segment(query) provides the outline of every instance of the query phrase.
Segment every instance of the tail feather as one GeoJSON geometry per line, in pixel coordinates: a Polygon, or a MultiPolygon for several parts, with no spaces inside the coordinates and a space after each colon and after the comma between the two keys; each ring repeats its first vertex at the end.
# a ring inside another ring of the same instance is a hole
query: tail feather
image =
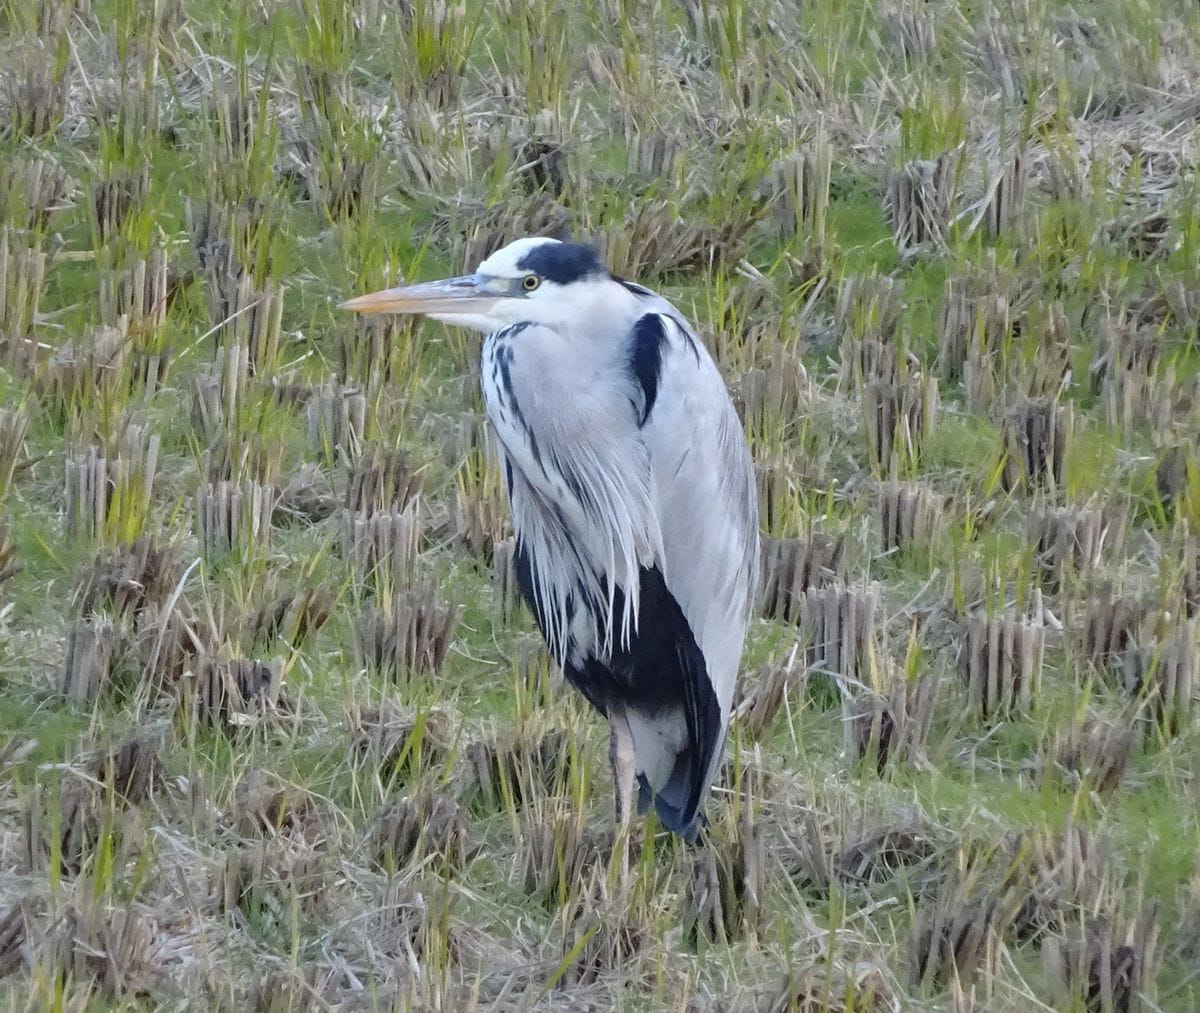
{"type": "Polygon", "coordinates": [[[686,752],[679,754],[669,780],[656,792],[644,775],[639,775],[639,812],[645,812],[653,805],[662,826],[689,843],[693,843],[704,824],[703,807],[704,794],[694,792],[691,782],[691,764],[686,752]]]}

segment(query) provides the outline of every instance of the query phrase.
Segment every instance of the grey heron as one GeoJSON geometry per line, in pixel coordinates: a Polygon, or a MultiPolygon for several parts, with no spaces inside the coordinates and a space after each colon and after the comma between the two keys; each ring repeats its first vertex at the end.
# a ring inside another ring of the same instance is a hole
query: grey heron
{"type": "Polygon", "coordinates": [[[654,805],[663,826],[691,840],[702,822],[705,797],[722,761],[738,667],[749,622],[758,562],[757,488],[743,431],[720,373],[705,347],[674,306],[653,291],[610,274],[590,245],[524,237],[491,255],[470,275],[381,291],[348,300],[342,307],[362,313],[417,314],[484,332],[481,376],[486,412],[497,438],[517,540],[517,580],[552,655],[571,684],[610,722],[617,821],[622,833],[628,831],[636,782],[639,813],[654,805]]]}

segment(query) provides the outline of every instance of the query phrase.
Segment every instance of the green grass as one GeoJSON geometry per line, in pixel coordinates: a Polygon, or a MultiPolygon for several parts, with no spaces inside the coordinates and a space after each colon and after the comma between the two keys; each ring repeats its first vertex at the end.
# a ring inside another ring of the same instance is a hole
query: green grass
{"type": "Polygon", "coordinates": [[[820,2],[806,6],[608,1],[593,5],[284,0],[276,4],[0,3],[0,222],[12,250],[41,249],[48,265],[30,334],[4,331],[22,312],[15,286],[0,293],[0,399],[30,416],[13,483],[0,496],[0,570],[8,543],[23,569],[0,583],[0,920],[0,1005],[13,1009],[306,1008],[751,1008],[865,1010],[960,1008],[967,991],[985,1008],[1085,1008],[1088,976],[1053,970],[1046,947],[1134,946],[1135,1009],[1193,1009],[1198,835],[1190,776],[1200,758],[1190,685],[1178,730],[1133,717],[1121,678],[1096,677],[1080,643],[1102,582],[1140,611],[1132,654],[1190,637],[1171,671],[1196,678],[1195,573],[1200,421],[1191,384],[1196,363],[1194,135],[1178,116],[1200,74],[1200,19],[1178,0],[1094,4],[1079,12],[1053,4],[820,2]],[[795,651],[794,681],[760,729],[736,722],[731,747],[738,780],[713,792],[711,842],[692,852],[653,830],[624,893],[608,868],[611,803],[604,724],[569,690],[522,682],[535,632],[526,613],[502,621],[490,561],[470,553],[462,510],[479,511],[483,549],[510,533],[498,470],[469,438],[482,404],[470,383],[478,341],[435,324],[397,328],[388,364],[359,357],[339,376],[340,345],[356,325],[335,307],[362,290],[473,269],[470,259],[554,218],[678,303],[709,342],[736,395],[749,372],[808,379],[754,423],[753,451],[779,478],[773,537],[845,532],[850,586],[879,582],[874,668],[804,677],[803,660],[820,623],[755,622],[743,664],[751,693],[795,651]],[[388,595],[344,557],[341,509],[352,448],[310,442],[308,405],[279,403],[272,380],[315,398],[329,381],[366,393],[365,443],[404,449],[423,470],[417,586],[462,612],[437,671],[394,678],[358,670],[356,624],[388,595]],[[167,692],[154,691],[146,663],[157,632],[151,610],[115,610],[114,686],[88,705],[65,702],[60,682],[85,574],[135,533],[170,547],[175,566],[154,607],[176,609],[217,658],[280,659],[284,694],[272,712],[192,724],[204,659],[188,656],[167,692]],[[937,377],[940,409],[910,455],[873,463],[859,374],[840,360],[879,336],[869,311],[838,328],[838,297],[847,278],[890,276],[904,305],[891,343],[904,376],[937,377]],[[1086,864],[1100,886],[1045,898],[1057,915],[1038,939],[998,915],[974,965],[919,981],[920,929],[935,916],[973,918],[986,907],[970,885],[1032,890],[1032,872],[1003,849],[1022,839],[1046,862],[1072,826],[1087,834],[1086,864]],[[194,497],[207,480],[206,452],[216,439],[272,460],[256,478],[283,486],[307,465],[335,497],[328,517],[275,519],[268,544],[203,557],[194,497]],[[193,420],[193,386],[228,355],[231,330],[212,311],[224,284],[220,243],[199,249],[187,226],[207,205],[243,224],[222,238],[255,288],[285,287],[278,353],[239,390],[239,409],[208,433],[193,420]],[[1040,690],[1029,711],[987,721],[969,710],[957,652],[975,610],[1048,624],[1040,690]],[[162,441],[150,501],[125,493],[102,539],[66,534],[62,480],[68,451],[118,445],[128,424],[144,425],[162,441]],[[133,334],[112,364],[67,372],[66,351],[88,349],[101,318],[101,278],[119,279],[155,249],[166,250],[173,294],[159,331],[133,334]],[[1050,393],[1075,413],[1060,486],[1000,486],[1005,418],[1024,396],[1050,393]],[[1129,530],[1083,572],[1040,584],[1026,517],[1047,504],[1111,507],[1129,530]],[[456,803],[476,856],[454,870],[429,837],[382,872],[370,856],[372,830],[390,802],[429,791],[456,803]],[[901,250],[883,200],[896,171],[958,149],[941,240],[901,250]],[[1005,300],[1016,324],[955,378],[940,360],[945,284],[970,278],[1005,300]],[[918,719],[893,712],[905,682],[937,693],[915,747],[883,765],[848,753],[843,717],[878,688],[905,733],[918,719]],[[895,475],[947,499],[931,533],[892,553],[880,550],[880,479],[895,475]],[[255,637],[246,617],[278,597],[314,587],[328,594],[329,618],[303,637],[255,637]],[[1062,750],[1065,740],[1137,722],[1142,728],[1106,792],[1062,750]],[[970,227],[998,164],[1017,152],[1026,174],[1024,195],[998,234],[970,227]],[[882,844],[866,855],[867,882],[836,875],[856,841],[900,824],[926,847],[922,863],[893,868],[882,844]],[[72,179],[29,229],[23,177],[8,197],[8,165],[52,158],[72,179]],[[97,185],[145,171],[149,188],[105,239],[91,202],[97,185]],[[151,792],[124,792],[104,755],[137,737],[162,764],[151,792]],[[507,748],[526,806],[479,792],[474,760],[507,748]],[[265,832],[243,817],[281,789],[301,793],[312,816],[265,832]],[[1116,330],[1118,359],[1140,340],[1155,351],[1146,377],[1118,365],[1097,388],[1089,374],[1116,330]],[[562,177],[542,192],[528,165],[531,139],[563,145],[562,177]],[[832,168],[803,207],[780,167],[794,155],[832,168]],[[1183,446],[1182,489],[1159,488],[1156,464],[1171,445],[1183,446]],[[556,905],[524,881],[528,868],[567,869],[556,905]],[[1065,327],[1067,375],[1050,375],[1046,329],[1055,318],[1065,327]],[[159,390],[133,379],[145,350],[171,355],[159,390]],[[795,865],[804,848],[825,849],[834,876],[822,885],[795,865]],[[258,862],[245,897],[224,903],[234,861],[258,862]],[[1167,236],[1156,249],[1138,249],[1137,224],[1161,212],[1167,236]],[[976,857],[998,849],[1019,867],[1009,883],[976,857]],[[32,66],[65,87],[61,107],[37,92],[32,66]],[[711,859],[724,904],[718,910],[699,873],[711,859]],[[1138,934],[1138,918],[1153,918],[1158,945],[1138,934]],[[566,755],[560,784],[540,779],[566,755]]]}

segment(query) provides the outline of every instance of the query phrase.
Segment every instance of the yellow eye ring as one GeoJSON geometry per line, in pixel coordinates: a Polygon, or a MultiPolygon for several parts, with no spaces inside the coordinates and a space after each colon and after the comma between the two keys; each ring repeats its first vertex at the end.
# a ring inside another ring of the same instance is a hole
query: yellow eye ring
{"type": "Polygon", "coordinates": [[[534,274],[530,274],[525,276],[522,280],[522,286],[524,290],[530,292],[538,288],[541,282],[540,277],[534,274]]]}

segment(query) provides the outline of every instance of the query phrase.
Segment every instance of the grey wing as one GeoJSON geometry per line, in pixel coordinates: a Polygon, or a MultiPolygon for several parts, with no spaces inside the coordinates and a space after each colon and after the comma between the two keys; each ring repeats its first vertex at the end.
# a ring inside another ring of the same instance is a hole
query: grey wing
{"type": "Polygon", "coordinates": [[[633,359],[644,367],[634,371],[651,405],[642,425],[642,437],[650,457],[655,507],[661,522],[665,583],[695,636],[720,716],[719,729],[698,728],[691,734],[694,772],[688,802],[696,805],[717,773],[756,585],[759,548],[757,492],[752,463],[744,434],[721,375],[704,346],[679,318],[667,312],[643,317],[635,330],[641,334],[633,359]]]}

